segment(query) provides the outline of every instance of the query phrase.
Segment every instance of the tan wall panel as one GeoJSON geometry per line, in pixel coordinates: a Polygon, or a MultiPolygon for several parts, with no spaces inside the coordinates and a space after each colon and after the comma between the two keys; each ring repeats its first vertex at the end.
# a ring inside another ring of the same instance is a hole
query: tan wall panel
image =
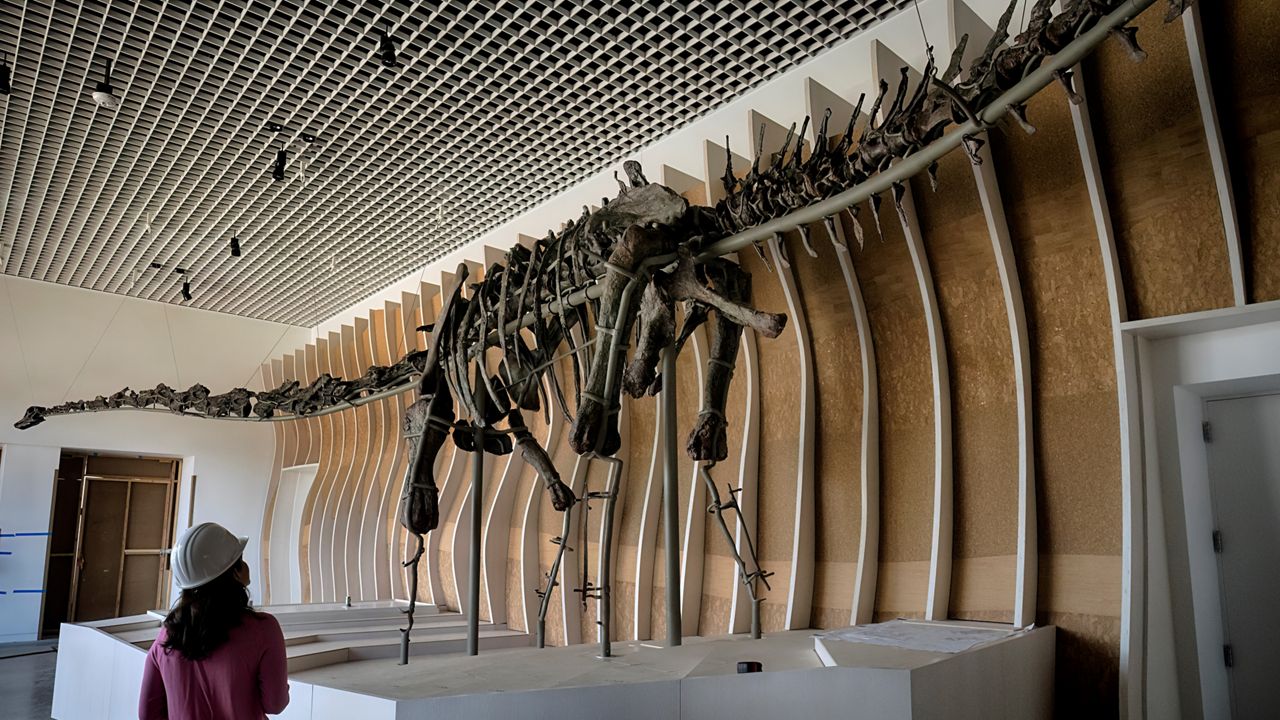
{"type": "MultiPolygon", "coordinates": [[[[778,631],[785,626],[789,576],[792,551],[796,492],[799,402],[796,388],[799,354],[795,333],[789,329],[774,339],[761,338],[758,344],[760,368],[761,423],[757,528],[758,552],[762,565],[776,573],[770,580],[773,590],[761,590],[764,601],[761,608],[762,626],[765,631],[778,631]]],[[[775,274],[769,271],[753,249],[740,253],[741,266],[752,275],[752,306],[768,312],[786,312],[787,305],[780,282],[775,274]]]]}
{"type": "MultiPolygon", "coordinates": [[[[1032,136],[1014,132],[993,139],[993,155],[1001,173],[1001,187],[1027,305],[1031,354],[1041,575],[1037,622],[1047,622],[1046,612],[1061,613],[1058,664],[1062,681],[1057,693],[1061,713],[1114,714],[1118,700],[1118,643],[1112,621],[1096,623],[1096,615],[1119,616],[1119,596],[1105,613],[1093,602],[1078,607],[1062,606],[1054,587],[1045,587],[1044,579],[1055,555],[1120,555],[1122,530],[1118,415],[1109,306],[1098,239],[1092,222],[1082,222],[1091,212],[1066,101],[1060,93],[1043,92],[1030,103],[1030,115],[1040,131],[1032,136]],[[1111,678],[1104,693],[1089,684],[1102,677],[1111,678]]],[[[1222,287],[1230,298],[1224,255],[1222,287]]]]}
{"type": "Polygon", "coordinates": [[[1103,43],[1084,64],[1094,128],[1114,224],[1130,319],[1156,317],[1229,306],[1233,301],[1224,231],[1181,22],[1163,24],[1160,11],[1144,13],[1135,23],[1140,29],[1139,38],[1150,57],[1141,64],[1132,63],[1116,41],[1103,43]]]}
{"type": "Polygon", "coordinates": [[[933,388],[929,357],[929,344],[919,289],[903,234],[890,200],[886,198],[881,214],[882,240],[867,203],[862,204],[859,218],[865,238],[865,247],[857,250],[852,225],[846,225],[853,262],[867,307],[879,375],[881,492],[880,564],[875,617],[923,616],[928,590],[928,569],[931,547],[934,470],[933,388]],[[904,574],[893,569],[904,563],[922,563],[920,572],[904,574]]]}
{"type": "MultiPolygon", "coordinates": [[[[321,586],[323,570],[319,560],[320,548],[318,538],[322,522],[324,500],[339,448],[335,438],[336,414],[328,414],[315,419],[318,423],[318,431],[315,435],[318,441],[319,451],[317,472],[304,504],[300,545],[300,555],[304,602],[322,602],[321,586]]],[[[309,353],[308,368],[314,368],[317,377],[329,372],[331,355],[327,338],[317,338],[314,346],[306,346],[309,353]]]]}
{"type": "Polygon", "coordinates": [[[1280,36],[1280,3],[1263,0],[1242,0],[1203,6],[1202,15],[1215,92],[1224,135],[1244,244],[1245,272],[1251,303],[1280,299],[1280,72],[1275,57],[1275,39],[1280,36]]]}
{"type": "MultiPolygon", "coordinates": [[[[536,605],[539,599],[534,592],[534,588],[523,576],[521,561],[525,531],[525,510],[529,502],[550,504],[542,490],[545,485],[531,465],[523,465],[516,489],[512,512],[506,564],[507,579],[506,598],[506,608],[507,624],[509,628],[531,632],[532,628],[526,628],[526,603],[536,605]]],[[[552,405],[543,407],[535,412],[525,411],[525,422],[534,438],[541,443],[546,443],[550,430],[550,412],[559,412],[552,400],[552,405]]],[[[540,508],[534,518],[541,517],[540,508]]]]}
{"type": "MultiPolygon", "coordinates": [[[[727,633],[730,628],[733,589],[740,583],[737,566],[719,523],[714,517],[709,515],[704,526],[704,575],[702,587],[703,596],[699,621],[700,634],[713,635],[727,633]]],[[[746,408],[748,378],[746,374],[745,342],[744,338],[740,345],[725,410],[729,456],[709,471],[718,488],[722,502],[729,502],[728,487],[737,487],[740,470],[746,408]]],[[[732,532],[737,528],[738,516],[735,511],[727,511],[724,517],[732,532]]],[[[750,567],[750,558],[743,547],[743,557],[750,567]]],[[[651,434],[648,424],[641,433],[651,434]]],[[[637,478],[638,483],[643,493],[643,480],[637,478]]],[[[647,454],[652,446],[645,445],[647,454]]],[[[712,338],[708,335],[709,347],[712,338]]],[[[631,441],[637,442],[634,434],[631,441]]]]}
{"type": "MultiPolygon", "coordinates": [[[[561,584],[552,590],[550,607],[546,620],[546,645],[563,645],[565,634],[564,616],[560,610],[565,592],[573,603],[578,601],[578,594],[573,592],[578,586],[574,579],[580,570],[580,554],[575,551],[565,553],[561,570],[563,574],[557,579],[561,584]]],[[[541,492],[538,498],[538,521],[537,544],[540,569],[539,578],[540,587],[544,587],[558,548],[551,540],[562,533],[563,516],[553,508],[545,492],[541,492]]],[[[546,448],[563,482],[574,490],[575,495],[579,495],[578,488],[573,488],[572,479],[576,456],[568,444],[569,428],[566,420],[566,426],[554,446],[546,448]]],[[[571,378],[570,361],[566,357],[557,364],[561,378],[571,378]]],[[[577,548],[579,544],[578,533],[572,530],[572,536],[568,540],[569,548],[577,548]]],[[[573,403],[572,387],[565,386],[566,402],[573,403]]],[[[561,344],[557,352],[562,354],[568,351],[568,344],[561,344]]],[[[574,508],[575,530],[580,517],[579,510],[574,508]]],[[[541,600],[535,595],[529,600],[536,605],[541,600]]]]}
{"type": "MultiPolygon", "coordinates": [[[[399,438],[400,411],[397,398],[388,398],[377,402],[374,411],[379,417],[377,440],[379,449],[376,470],[372,479],[361,542],[370,544],[372,550],[366,554],[372,563],[372,567],[362,568],[362,575],[371,575],[375,599],[391,598],[388,545],[385,526],[386,509],[394,478],[399,438]]],[[[400,323],[399,306],[389,301],[383,310],[374,310],[371,314],[374,359],[378,364],[387,365],[393,362],[391,333],[395,326],[389,323],[400,323]]]]}
{"type": "MultiPolygon", "coordinates": [[[[290,443],[286,437],[289,431],[280,423],[273,423],[274,454],[269,476],[265,501],[261,534],[259,563],[261,577],[259,581],[263,590],[264,602],[271,602],[272,590],[270,548],[272,541],[272,521],[275,506],[277,502],[281,468],[288,463],[290,449],[286,446],[290,443]]],[[[283,370],[283,362],[276,360],[262,364],[260,371],[264,389],[279,386],[283,370]]]]}
{"type": "MultiPolygon", "coordinates": [[[[923,235],[934,276],[947,350],[951,392],[953,467],[953,555],[955,559],[1011,554],[1017,549],[1018,439],[1011,343],[1007,315],[991,239],[968,157],[962,152],[952,152],[939,163],[939,191],[933,192],[926,177],[915,178],[912,184],[923,235]]],[[[1014,598],[1011,588],[1001,607],[1000,621],[1011,622],[1014,598]]],[[[977,620],[963,612],[952,597],[950,616],[977,620]]],[[[953,583],[965,583],[962,564],[952,570],[953,583]]]]}
{"type": "Polygon", "coordinates": [[[624,510],[618,520],[615,544],[618,560],[615,575],[617,582],[615,586],[614,621],[624,632],[622,639],[644,639],[634,637],[635,585],[643,511],[657,428],[658,406],[656,397],[642,397],[628,402],[631,429],[621,492],[624,510]]]}
{"type": "Polygon", "coordinates": [[[861,367],[850,298],[830,239],[821,223],[811,227],[812,243],[819,256],[812,259],[795,239],[791,243],[793,269],[807,315],[815,368],[816,397],[815,490],[815,579],[812,624],[817,627],[844,627],[849,624],[855,576],[844,571],[856,565],[860,527],[862,398],[861,367]]]}

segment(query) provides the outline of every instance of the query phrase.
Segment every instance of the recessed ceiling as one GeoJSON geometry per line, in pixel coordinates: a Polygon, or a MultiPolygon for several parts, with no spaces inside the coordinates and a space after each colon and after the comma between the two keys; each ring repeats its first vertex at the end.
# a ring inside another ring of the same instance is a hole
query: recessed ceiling
{"type": "Polygon", "coordinates": [[[402,276],[907,4],[909,0],[684,2],[539,1],[337,2],[157,2],[31,0],[0,3],[0,47],[13,67],[12,94],[0,97],[0,181],[4,189],[0,260],[7,274],[293,324],[313,325],[402,276]],[[109,59],[120,108],[101,110],[90,96],[109,59]],[[377,30],[388,26],[400,59],[397,69],[379,65],[377,30]],[[271,167],[282,144],[288,152],[284,181],[273,181],[271,167]],[[193,299],[183,302],[176,267],[186,268],[193,299]],[[238,259],[228,253],[233,234],[244,250],[238,259]]]}

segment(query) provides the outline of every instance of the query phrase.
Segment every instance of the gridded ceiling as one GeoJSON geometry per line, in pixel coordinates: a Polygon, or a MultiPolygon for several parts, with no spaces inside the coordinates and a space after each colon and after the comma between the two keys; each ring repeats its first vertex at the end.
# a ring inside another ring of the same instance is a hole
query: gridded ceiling
{"type": "Polygon", "coordinates": [[[0,224],[0,262],[7,274],[293,324],[315,324],[415,269],[903,6],[910,0],[743,0],[732,2],[446,0],[437,2],[246,2],[0,0],[0,48],[12,69],[12,94],[0,97],[0,178],[5,197],[0,224]],[[90,97],[108,59],[119,109],[100,109],[90,97]],[[378,64],[378,29],[390,29],[400,67],[378,64]],[[273,181],[271,167],[281,146],[288,152],[284,181],[273,181]],[[178,267],[185,269],[193,298],[183,301],[178,267]],[[235,234],[244,254],[233,259],[227,247],[235,234]]]}

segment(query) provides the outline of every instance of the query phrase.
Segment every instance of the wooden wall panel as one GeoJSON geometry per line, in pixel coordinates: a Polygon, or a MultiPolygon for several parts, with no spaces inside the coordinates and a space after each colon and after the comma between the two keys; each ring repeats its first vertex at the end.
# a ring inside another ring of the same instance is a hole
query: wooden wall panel
{"type": "MultiPolygon", "coordinates": [[[[541,572],[540,555],[544,539],[540,530],[542,506],[550,504],[544,491],[544,483],[531,466],[526,466],[519,486],[515,510],[513,514],[508,565],[507,601],[508,605],[507,622],[510,628],[533,632],[539,601],[534,589],[541,587],[541,572]]],[[[550,452],[559,447],[566,421],[553,401],[547,414],[538,413],[538,417],[528,416],[526,420],[534,437],[550,452]]],[[[549,381],[543,381],[549,399],[552,391],[549,381]]]]}
{"type": "Polygon", "coordinates": [[[861,431],[862,385],[856,333],[850,342],[852,306],[830,237],[820,223],[811,227],[812,243],[819,256],[812,258],[794,240],[791,245],[792,264],[809,321],[816,377],[816,440],[814,460],[816,541],[812,623],[813,627],[847,627],[851,613],[860,526],[860,484],[861,448],[858,441],[861,431]]]}
{"type": "MultiPolygon", "coordinates": [[[[438,287],[422,284],[418,293],[402,298],[405,307],[415,308],[413,312],[405,312],[404,317],[404,334],[407,345],[424,351],[429,345],[431,339],[427,334],[416,331],[419,326],[432,323],[438,319],[442,301],[440,293],[433,290],[438,287]]],[[[438,528],[424,536],[425,551],[417,567],[417,600],[445,606],[445,601],[438,564],[435,559],[441,535],[438,528]]],[[[433,476],[438,487],[442,488],[442,471],[452,459],[454,449],[451,441],[447,441],[437,456],[433,469],[433,476]]],[[[399,555],[402,562],[410,558],[416,550],[415,540],[404,528],[397,525],[396,532],[401,541],[399,555]]],[[[398,476],[403,478],[411,461],[406,447],[403,464],[398,470],[398,476]]],[[[404,398],[408,404],[416,399],[416,393],[410,393],[404,398]]],[[[400,571],[408,582],[408,570],[400,571]]],[[[445,507],[441,499],[441,515],[445,507]]]]}
{"type": "MultiPolygon", "coordinates": [[[[327,602],[341,602],[347,593],[344,537],[346,529],[347,495],[355,462],[357,449],[363,438],[364,423],[361,414],[364,408],[339,411],[335,414],[341,427],[341,450],[324,504],[321,543],[321,561],[328,570],[325,598],[327,602]]],[[[330,363],[339,371],[337,377],[350,380],[356,376],[355,365],[354,329],[349,325],[343,325],[338,333],[331,333],[330,350],[334,355],[330,363]]]]}
{"type": "Polygon", "coordinates": [[[940,162],[938,192],[932,192],[927,176],[914,178],[912,183],[923,234],[933,270],[945,336],[950,378],[953,428],[954,530],[953,554],[958,564],[953,571],[954,594],[949,608],[952,618],[1011,622],[1014,594],[1012,584],[997,593],[1002,602],[993,607],[971,607],[966,600],[969,586],[987,586],[1006,577],[1007,571],[985,576],[972,573],[992,563],[959,562],[970,558],[1001,558],[995,563],[1010,562],[1017,549],[1018,439],[1010,332],[991,240],[969,160],[962,152],[951,153],[940,162]]]}
{"type": "Polygon", "coordinates": [[[1233,186],[1244,239],[1244,267],[1251,303],[1280,299],[1280,77],[1275,58],[1275,39],[1280,36],[1280,4],[1263,0],[1244,0],[1235,2],[1206,4],[1201,11],[1217,103],[1228,151],[1233,186]]]}
{"type": "MultiPolygon", "coordinates": [[[[379,456],[362,528],[362,575],[372,582],[373,597],[379,599],[392,598],[386,519],[388,504],[393,488],[397,488],[395,471],[399,459],[400,425],[402,412],[399,395],[378,402],[375,411],[380,413],[380,430],[378,434],[379,456]]],[[[370,317],[374,335],[374,360],[380,364],[390,364],[399,359],[398,339],[395,328],[401,324],[400,305],[387,300],[382,310],[374,310],[370,317]]]]}
{"type": "MultiPolygon", "coordinates": [[[[312,419],[296,421],[298,442],[295,464],[306,464],[316,462],[318,451],[318,443],[312,439],[319,419],[312,419]]],[[[314,379],[306,366],[306,359],[305,350],[301,348],[293,352],[293,366],[296,378],[304,386],[308,384],[314,379]]]]}
{"type": "MultiPolygon", "coordinates": [[[[463,557],[455,557],[457,531],[461,526],[464,538],[469,535],[470,515],[466,510],[471,486],[470,454],[457,449],[451,439],[441,452],[439,470],[436,476],[440,494],[440,527],[428,535],[428,550],[432,557],[433,591],[439,590],[432,601],[456,609],[461,607],[460,598],[464,597],[465,588],[459,588],[459,577],[466,574],[467,559],[464,548],[463,557]]],[[[469,275],[467,284],[480,281],[483,277],[483,267],[468,261],[469,275]]],[[[452,273],[442,273],[442,286],[448,294],[459,279],[452,273]]],[[[457,403],[455,413],[459,420],[467,419],[466,409],[457,403]]],[[[470,294],[464,289],[464,297],[470,294]]]]}
{"type": "MultiPolygon", "coordinates": [[[[277,499],[282,468],[292,460],[295,447],[290,447],[289,435],[297,434],[283,423],[274,423],[273,428],[275,454],[268,479],[260,540],[259,563],[264,604],[269,603],[272,596],[273,579],[270,558],[270,548],[273,541],[272,534],[273,530],[272,523],[273,512],[277,499]]],[[[272,388],[279,385],[284,371],[284,363],[278,359],[262,364],[260,371],[263,388],[272,388]]]]}
{"type": "Polygon", "coordinates": [[[922,617],[927,594],[933,476],[933,416],[928,344],[921,301],[902,231],[890,208],[882,214],[879,233],[869,208],[864,202],[858,220],[862,227],[866,246],[858,250],[851,227],[846,233],[853,246],[853,262],[867,306],[879,374],[881,494],[880,509],[879,569],[874,617],[877,621],[900,616],[922,617]]]}
{"type": "MultiPolygon", "coordinates": [[[[552,590],[550,608],[546,620],[546,641],[547,645],[562,646],[569,642],[568,638],[577,639],[580,627],[575,613],[570,621],[566,617],[568,610],[577,608],[578,596],[574,591],[578,586],[576,578],[581,557],[576,550],[579,543],[577,528],[582,513],[575,507],[570,534],[565,540],[573,550],[565,552],[560,574],[556,579],[559,585],[552,590]]],[[[554,510],[544,492],[537,492],[538,532],[536,546],[539,568],[537,586],[544,587],[558,548],[551,540],[562,535],[562,514],[554,510]]],[[[567,426],[560,434],[555,445],[546,447],[562,480],[578,495],[580,488],[581,474],[578,470],[578,458],[568,444],[567,426]]],[[[559,363],[563,377],[570,377],[569,364],[567,358],[559,363]]],[[[535,606],[535,619],[537,604],[541,601],[535,596],[529,599],[535,606]]],[[[572,402],[572,389],[566,388],[567,401],[572,402]]],[[[559,349],[560,354],[568,351],[568,345],[562,344],[559,349]]]]}
{"type": "Polygon", "coordinates": [[[648,638],[639,636],[648,628],[648,607],[646,603],[643,628],[637,622],[637,591],[642,590],[651,598],[649,587],[640,588],[637,582],[641,557],[642,526],[646,513],[653,513],[658,509],[647,502],[650,482],[655,465],[655,448],[660,443],[657,398],[648,396],[628,401],[628,411],[630,430],[630,439],[627,455],[621,456],[626,464],[621,494],[626,511],[618,516],[615,546],[619,559],[615,574],[614,607],[614,621],[620,630],[620,639],[632,640],[648,638]]]}
{"type": "MultiPolygon", "coordinates": [[[[363,467],[350,510],[347,538],[347,558],[348,584],[359,593],[352,593],[362,600],[373,600],[376,596],[374,574],[367,571],[372,562],[372,550],[365,541],[366,520],[371,508],[377,508],[374,489],[383,450],[385,401],[368,404],[365,417],[369,424],[363,451],[363,467]]],[[[375,336],[381,332],[374,325],[380,311],[371,311],[369,320],[357,323],[357,348],[358,368],[362,374],[376,362],[383,364],[375,358],[375,336]]]]}
{"type": "Polygon", "coordinates": [[[1115,42],[1104,43],[1083,64],[1085,80],[1095,91],[1091,97],[1092,115],[1116,232],[1131,320],[1232,306],[1232,290],[1223,223],[1181,23],[1163,24],[1161,13],[1152,11],[1138,17],[1139,38],[1150,57],[1135,65],[1115,42]]]}
{"type": "MultiPolygon", "coordinates": [[[[320,530],[324,494],[331,474],[338,443],[334,441],[335,415],[329,414],[315,419],[318,424],[319,453],[317,471],[304,503],[299,550],[302,580],[303,602],[322,602],[322,572],[320,562],[320,544],[316,541],[320,530]]],[[[314,345],[307,345],[309,357],[307,363],[309,370],[313,370],[315,377],[329,372],[330,355],[327,338],[317,338],[314,345]]]]}
{"type": "Polygon", "coordinates": [[[1080,221],[1092,216],[1066,100],[1059,94],[1044,92],[1032,101],[1029,112],[1039,131],[1032,136],[1014,132],[993,139],[993,155],[1001,173],[1001,189],[1014,242],[1028,310],[1028,328],[1032,343],[1032,385],[1034,392],[1039,538],[1041,557],[1038,622],[1058,625],[1058,700],[1060,714],[1113,716],[1117,708],[1120,611],[1118,566],[1122,536],[1119,432],[1110,310],[1098,240],[1093,223],[1080,221]],[[1100,591],[1074,595],[1061,574],[1067,566],[1095,569],[1090,585],[1100,591]]]}

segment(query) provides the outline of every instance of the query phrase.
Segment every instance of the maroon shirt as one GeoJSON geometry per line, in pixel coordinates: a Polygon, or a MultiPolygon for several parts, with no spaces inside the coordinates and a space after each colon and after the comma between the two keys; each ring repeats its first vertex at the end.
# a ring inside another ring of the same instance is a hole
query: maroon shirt
{"type": "Polygon", "coordinates": [[[267,714],[279,714],[289,702],[285,642],[279,623],[271,614],[249,612],[241,624],[230,631],[229,640],[201,661],[189,661],[176,650],[167,650],[162,646],[168,632],[163,627],[148,653],[144,670],[139,707],[139,720],[261,720],[267,714]]]}

